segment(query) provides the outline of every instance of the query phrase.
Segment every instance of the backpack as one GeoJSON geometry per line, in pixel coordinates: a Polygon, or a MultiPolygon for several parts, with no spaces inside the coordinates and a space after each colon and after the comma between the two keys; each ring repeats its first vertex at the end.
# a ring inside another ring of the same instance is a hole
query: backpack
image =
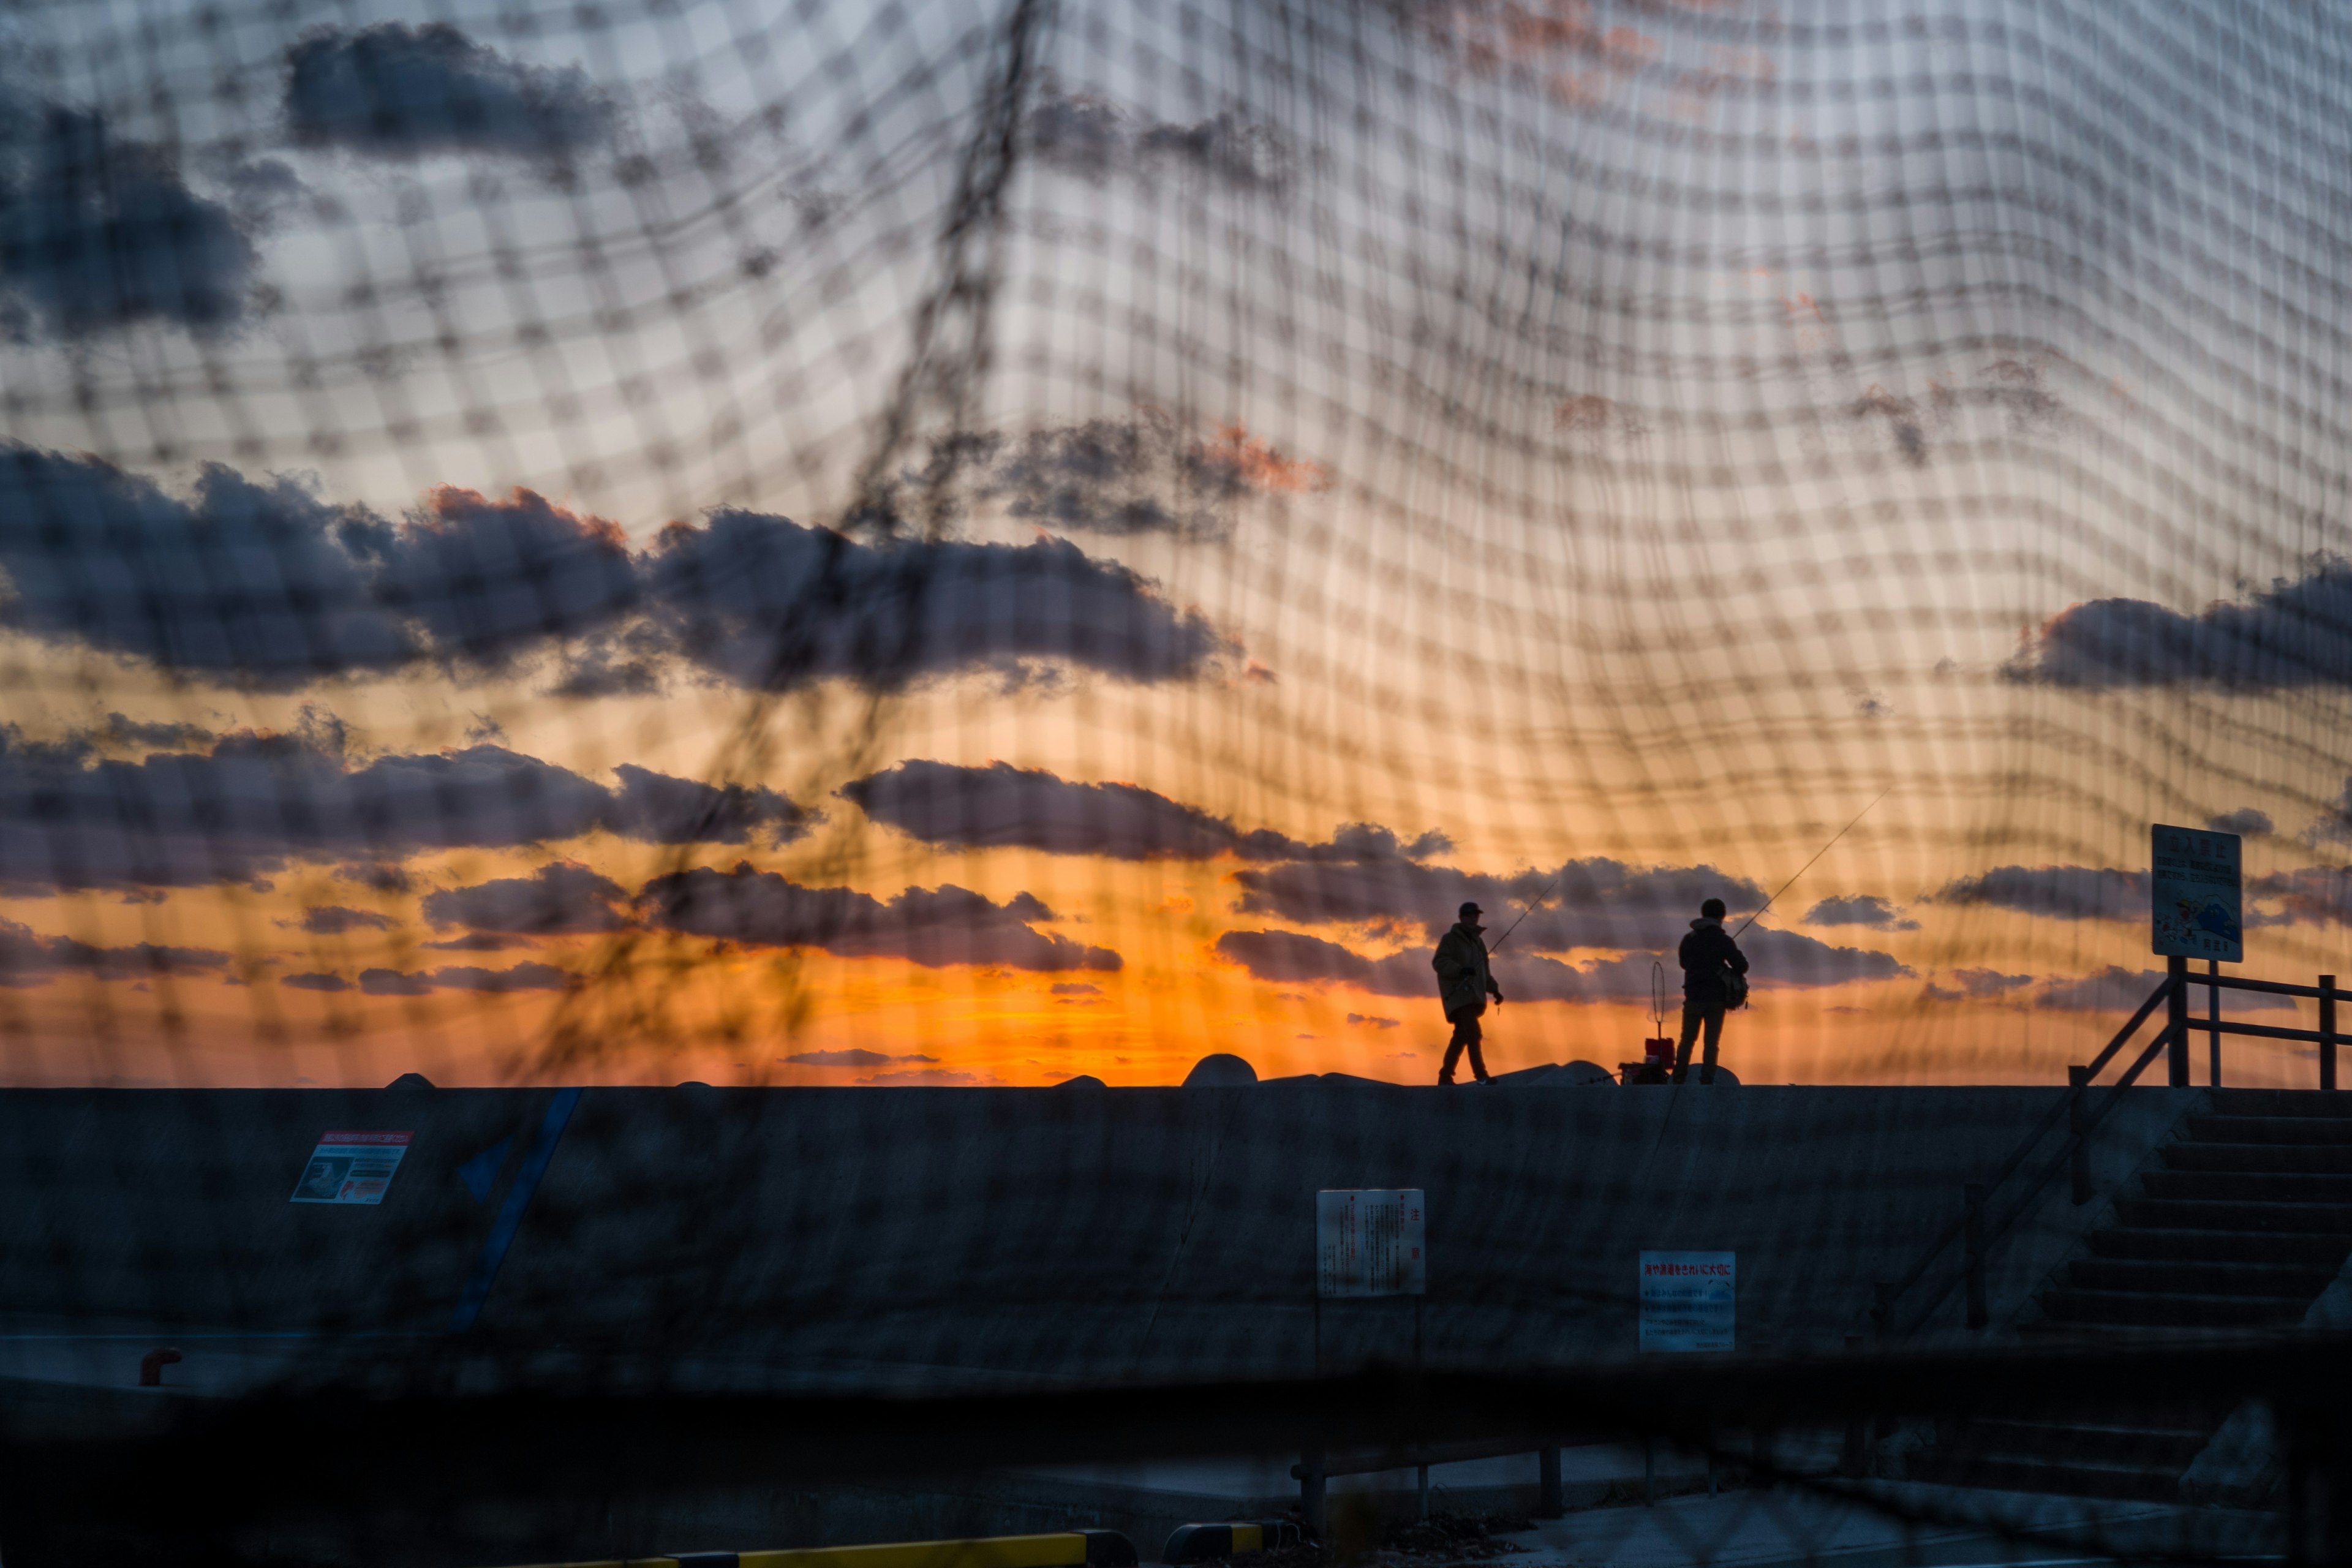
{"type": "Polygon", "coordinates": [[[1730,969],[1727,965],[1720,977],[1726,1011],[1737,1010],[1745,1006],[1748,1001],[1749,988],[1748,977],[1744,974],[1730,969]]]}

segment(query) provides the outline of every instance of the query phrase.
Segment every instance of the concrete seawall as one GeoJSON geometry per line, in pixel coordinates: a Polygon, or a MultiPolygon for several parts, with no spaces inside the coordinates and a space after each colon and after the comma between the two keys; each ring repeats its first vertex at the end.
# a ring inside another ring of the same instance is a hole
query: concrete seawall
{"type": "MultiPolygon", "coordinates": [[[[1430,1272],[1420,1331],[1428,1363],[1496,1368],[1636,1354],[1636,1254],[1646,1247],[1737,1251],[1740,1347],[1763,1352],[1833,1348],[1862,1325],[1874,1281],[1903,1269],[2063,1090],[2056,1089],[1423,1089],[1328,1077],[1223,1090],[586,1089],[524,1203],[516,1184],[545,1134],[552,1090],[5,1091],[0,1103],[0,1376],[123,1386],[147,1348],[168,1340],[186,1353],[166,1384],[211,1393],[328,1375],[388,1338],[441,1337],[498,1245],[502,1214],[515,1220],[470,1334],[531,1350],[513,1375],[595,1363],[619,1385],[872,1390],[1283,1375],[1412,1353],[1414,1309],[1404,1301],[1333,1303],[1314,1307],[1311,1194],[1320,1187],[1420,1186],[1428,1192],[1430,1272]],[[318,1136],[332,1129],[411,1131],[411,1150],[380,1207],[289,1204],[289,1195],[318,1136]]],[[[2060,1182],[1995,1257],[1994,1320],[2011,1315],[2104,1205],[2072,1206],[2060,1182]]],[[[2108,1191],[2175,1125],[2199,1090],[2133,1089],[2097,1135],[2098,1177],[2108,1191]]],[[[1957,1298],[1928,1331],[1959,1331],[1957,1298]]]]}

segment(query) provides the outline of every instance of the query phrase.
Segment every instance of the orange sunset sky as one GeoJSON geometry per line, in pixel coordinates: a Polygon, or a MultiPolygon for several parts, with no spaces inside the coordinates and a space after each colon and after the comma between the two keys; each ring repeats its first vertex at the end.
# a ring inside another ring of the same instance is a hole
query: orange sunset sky
{"type": "MultiPolygon", "coordinates": [[[[1659,963],[1707,895],[1745,918],[1852,823],[1744,937],[1759,984],[1724,1060],[1752,1082],[2063,1082],[2151,985],[2146,875],[2151,822],[2244,836],[2250,973],[2349,973],[2352,619],[2332,244],[2315,220],[2345,178],[2231,129],[2231,100],[2158,147],[2164,178],[2117,184],[2063,83],[2029,100],[1980,86],[2032,19],[1975,3],[1886,34],[1804,29],[1758,5],[1452,4],[1367,12],[1319,31],[1286,9],[1193,17],[1075,7],[1005,100],[1003,59],[936,16],[696,7],[581,33],[555,7],[405,11],[389,1],[227,43],[170,12],[130,60],[95,14],[46,16],[14,97],[0,217],[63,236],[49,261],[0,267],[8,446],[0,456],[0,1068],[16,1084],[681,1082],[859,1086],[1172,1082],[1213,1049],[1278,1074],[1431,1079],[1444,1042],[1428,952],[1464,897],[1485,903],[1508,1005],[1486,1021],[1493,1068],[1638,1057],[1659,963]],[[978,226],[950,222],[989,172],[969,151],[995,125],[1016,153],[978,226]],[[139,265],[68,265],[131,235],[139,265]],[[236,92],[170,92],[203,62],[236,92]]],[[[2147,80],[2188,70],[2189,42],[2092,16],[2147,80]]],[[[2309,1082],[2307,1055],[2233,1041],[2237,1082],[2309,1082]]],[[[2321,21],[2282,14],[2249,47],[2293,57],[2321,21]]]]}

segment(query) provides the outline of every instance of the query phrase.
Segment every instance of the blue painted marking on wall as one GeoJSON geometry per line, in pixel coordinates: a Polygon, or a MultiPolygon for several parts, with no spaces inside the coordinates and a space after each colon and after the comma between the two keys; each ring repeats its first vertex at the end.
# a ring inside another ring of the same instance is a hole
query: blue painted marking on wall
{"type": "Polygon", "coordinates": [[[544,1117],[537,1137],[507,1194],[482,1254],[452,1316],[448,1331],[460,1334],[470,1329],[481,1311],[504,1258],[517,1233],[529,1204],[548,1166],[582,1092],[578,1087],[558,1089],[544,1117]]]}
{"type": "Polygon", "coordinates": [[[513,1141],[510,1135],[463,1163],[457,1173],[478,1204],[487,1203],[499,1173],[503,1167],[513,1141]]]}

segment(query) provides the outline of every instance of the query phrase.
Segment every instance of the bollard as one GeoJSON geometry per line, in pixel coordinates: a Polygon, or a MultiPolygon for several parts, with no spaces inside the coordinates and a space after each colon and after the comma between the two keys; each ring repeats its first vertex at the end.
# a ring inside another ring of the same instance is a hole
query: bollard
{"type": "Polygon", "coordinates": [[[2322,1037],[2319,1047],[2320,1087],[2324,1091],[2336,1089],[2336,1018],[2335,975],[2324,974],[2318,977],[2318,985],[2322,994],[2319,999],[2319,1032],[2322,1037]]]}
{"type": "Polygon", "coordinates": [[[1561,1448],[1555,1446],[1539,1450],[1539,1491],[1538,1517],[1559,1518],[1564,1515],[1561,1448]]]}
{"type": "Polygon", "coordinates": [[[1426,1522],[1430,1517],[1429,1492],[1429,1481],[1430,1467],[1425,1463],[1418,1466],[1418,1516],[1421,1521],[1426,1522]]]}
{"type": "Polygon", "coordinates": [[[1325,1532],[1326,1495],[1325,1454],[1319,1443],[1305,1448],[1297,1471],[1300,1479],[1302,1527],[1312,1539],[1320,1540],[1325,1532]]]}
{"type": "Polygon", "coordinates": [[[2092,1202],[2094,1194],[2087,1143],[2088,1108],[2086,1092],[2091,1078],[2090,1069],[2084,1066],[2068,1066],[2069,1083],[2074,1092],[2070,1104],[2069,1125],[2073,1139],[2070,1158],[2073,1204],[2079,1206],[2092,1202]]]}
{"type": "Polygon", "coordinates": [[[1967,1326],[1972,1330],[1984,1328],[1989,1321],[1985,1266],[1984,1221],[1983,1214],[1985,1189],[1982,1184],[1970,1183],[1963,1188],[1967,1208],[1965,1236],[1967,1287],[1967,1326]]]}
{"type": "Polygon", "coordinates": [[[1654,1505],[1655,1441],[1654,1436],[1644,1436],[1643,1440],[1644,1464],[1643,1500],[1645,1506],[1654,1505]]]}

